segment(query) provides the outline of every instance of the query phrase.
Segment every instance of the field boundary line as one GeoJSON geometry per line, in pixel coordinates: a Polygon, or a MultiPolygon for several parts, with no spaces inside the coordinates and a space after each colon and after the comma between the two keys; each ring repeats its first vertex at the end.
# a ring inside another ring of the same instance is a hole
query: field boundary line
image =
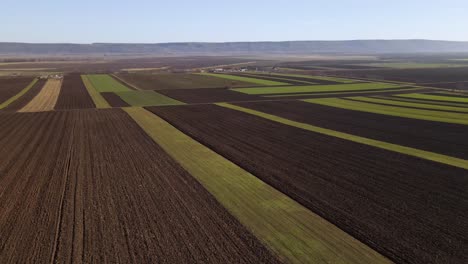
{"type": "Polygon", "coordinates": [[[131,89],[139,91],[143,90],[125,80],[114,74],[108,74],[112,77],[116,79],[116,81],[118,81],[125,85],[131,89]]]}
{"type": "Polygon", "coordinates": [[[81,75],[82,80],[88,92],[97,108],[111,108],[110,104],[107,102],[97,90],[91,82],[86,75],[81,75]]]}
{"type": "Polygon", "coordinates": [[[428,160],[453,166],[465,169],[468,169],[468,160],[461,159],[436,153],[399,145],[377,140],[375,140],[337,131],[315,126],[308,124],[299,122],[262,112],[239,106],[234,105],[227,103],[216,103],[216,105],[238,111],[264,118],[273,121],[298,128],[314,132],[347,140],[383,149],[408,155],[428,160]]]}
{"type": "Polygon", "coordinates": [[[298,203],[214,151],[185,134],[160,117],[142,108],[130,107],[124,109],[147,134],[198,181],[237,219],[261,241],[282,259],[292,263],[392,263],[388,259],[298,203]]]}
{"type": "Polygon", "coordinates": [[[25,94],[37,83],[38,79],[36,77],[30,84],[18,93],[1,104],[0,105],[0,109],[4,109],[5,108],[19,98],[25,94]]]}

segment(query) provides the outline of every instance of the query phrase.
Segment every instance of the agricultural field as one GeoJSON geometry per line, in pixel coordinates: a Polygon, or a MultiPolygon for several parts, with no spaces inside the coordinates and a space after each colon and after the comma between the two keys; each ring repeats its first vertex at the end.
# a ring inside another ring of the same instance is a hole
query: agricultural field
{"type": "Polygon", "coordinates": [[[0,263],[375,263],[468,263],[468,95],[460,89],[467,80],[462,60],[384,57],[367,58],[300,60],[296,57],[290,61],[203,57],[177,58],[124,58],[106,61],[6,62],[0,68],[43,68],[60,69],[62,73],[0,77],[0,222],[0,263]]]}
{"type": "Polygon", "coordinates": [[[238,80],[231,80],[215,76],[196,74],[171,74],[159,73],[155,74],[145,73],[122,73],[117,75],[118,78],[129,84],[142,90],[155,90],[178,89],[216,88],[235,87],[247,87],[256,85],[257,84],[238,80]]]}

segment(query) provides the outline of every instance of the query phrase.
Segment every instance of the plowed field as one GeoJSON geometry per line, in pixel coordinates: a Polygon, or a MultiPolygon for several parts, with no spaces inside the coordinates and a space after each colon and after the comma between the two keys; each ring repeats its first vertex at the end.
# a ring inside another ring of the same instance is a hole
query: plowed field
{"type": "Polygon", "coordinates": [[[0,133],[0,216],[0,263],[66,263],[71,262],[94,263],[277,263],[276,259],[195,180],[150,139],[126,113],[119,109],[102,110],[61,111],[55,112],[1,114],[0,133]]]}
{"type": "Polygon", "coordinates": [[[153,107],[149,109],[165,119],[192,137],[226,157],[261,179],[294,199],[368,245],[397,262],[404,263],[464,263],[468,254],[468,215],[464,213],[468,210],[468,170],[461,169],[361,144],[296,128],[225,108],[207,105],[185,106],[153,107]]]}
{"type": "Polygon", "coordinates": [[[95,105],[84,84],[81,78],[80,74],[70,74],[65,76],[60,93],[59,97],[55,106],[55,109],[78,109],[95,108],[95,105]]]}

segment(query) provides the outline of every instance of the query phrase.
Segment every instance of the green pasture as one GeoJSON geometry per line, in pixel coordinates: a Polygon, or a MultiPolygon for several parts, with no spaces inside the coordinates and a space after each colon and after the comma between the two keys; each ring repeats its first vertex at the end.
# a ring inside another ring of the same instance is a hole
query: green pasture
{"type": "Polygon", "coordinates": [[[147,106],[174,105],[178,105],[185,104],[181,102],[151,90],[141,91],[130,90],[130,91],[115,92],[116,94],[131,106],[138,106],[142,107],[147,106]]]}
{"type": "Polygon", "coordinates": [[[112,77],[106,74],[93,74],[91,75],[86,75],[86,76],[93,86],[98,92],[116,92],[131,91],[131,89],[116,80],[112,77]]]}

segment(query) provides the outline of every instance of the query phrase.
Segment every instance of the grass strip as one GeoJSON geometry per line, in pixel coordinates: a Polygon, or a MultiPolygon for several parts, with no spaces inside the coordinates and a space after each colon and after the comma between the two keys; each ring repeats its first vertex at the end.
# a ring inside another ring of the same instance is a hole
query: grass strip
{"type": "Polygon", "coordinates": [[[259,79],[247,77],[238,76],[234,75],[218,74],[205,73],[201,73],[201,75],[214,77],[226,79],[230,80],[239,81],[255,84],[260,85],[270,86],[281,85],[288,85],[290,84],[286,83],[274,81],[259,79]]]}
{"type": "Polygon", "coordinates": [[[177,161],[194,177],[235,217],[269,248],[283,259],[290,263],[390,263],[389,260],[296,202],[238,166],[180,131],[167,122],[147,110],[140,108],[123,108],[143,129],[149,136],[177,161]]]}
{"type": "Polygon", "coordinates": [[[411,98],[418,99],[430,100],[441,101],[451,102],[468,103],[468,98],[466,97],[443,96],[436,95],[422,94],[421,94],[407,94],[403,95],[399,95],[399,97],[411,98]]]}
{"type": "Polygon", "coordinates": [[[464,108],[468,107],[468,104],[458,103],[447,102],[437,101],[418,99],[408,98],[398,97],[399,93],[394,95],[388,96],[374,96],[372,97],[394,101],[410,102],[427,104],[436,105],[447,106],[460,107],[464,108]]]}
{"type": "Polygon", "coordinates": [[[323,93],[310,93],[296,94],[276,95],[266,95],[262,97],[266,97],[271,98],[282,97],[298,97],[302,96],[319,95],[334,95],[339,96],[342,94],[355,94],[372,93],[399,92],[397,91],[406,92],[404,91],[420,90],[420,88],[405,88],[403,89],[396,88],[389,90],[384,90],[380,89],[374,90],[358,91],[352,92],[354,91],[348,92],[343,92],[323,93]]]}
{"type": "Polygon", "coordinates": [[[96,105],[96,108],[111,108],[110,104],[107,102],[97,90],[93,84],[89,79],[88,75],[81,75],[82,80],[95,105],[96,105]]]}
{"type": "Polygon", "coordinates": [[[350,91],[369,90],[373,90],[395,88],[400,88],[401,85],[382,83],[356,83],[354,84],[348,84],[326,85],[299,86],[273,87],[263,87],[241,88],[235,88],[231,90],[247,94],[256,95],[262,95],[285,94],[289,94],[313,92],[321,92],[350,91]]]}
{"type": "Polygon", "coordinates": [[[230,104],[226,103],[217,103],[217,105],[239,111],[261,117],[276,122],[314,132],[331,136],[355,142],[380,148],[424,159],[449,165],[465,169],[468,169],[468,160],[461,159],[449,156],[427,151],[417,149],[403,146],[381,141],[366,138],[354,135],[332,130],[319,127],[304,123],[298,122],[283,118],[277,116],[254,110],[230,104]]]}
{"type": "Polygon", "coordinates": [[[129,90],[131,91],[114,92],[127,103],[132,106],[137,106],[141,107],[148,106],[152,106],[175,105],[181,105],[186,103],[184,103],[176,100],[156,92],[151,90],[141,91],[129,90]]]}
{"type": "Polygon", "coordinates": [[[271,78],[272,81],[278,81],[285,82],[290,84],[290,82],[297,83],[301,83],[305,85],[309,85],[318,84],[312,81],[314,80],[307,81],[301,80],[289,79],[285,76],[281,76],[267,75],[263,74],[263,75],[251,73],[245,73],[247,74],[242,74],[242,76],[256,78],[261,78],[259,77],[266,78],[271,78]]]}
{"type": "Polygon", "coordinates": [[[311,81],[316,80],[332,81],[336,82],[345,83],[354,83],[361,80],[351,79],[341,78],[337,77],[325,76],[314,76],[308,75],[292,74],[272,73],[271,75],[281,76],[290,77],[297,77],[311,79],[311,81]]]}
{"type": "Polygon", "coordinates": [[[35,78],[31,83],[17,94],[10,98],[4,102],[0,104],[0,109],[4,109],[16,100],[25,94],[35,85],[38,80],[38,79],[35,78]]]}
{"type": "Polygon", "coordinates": [[[302,101],[310,103],[314,103],[329,106],[351,110],[387,115],[409,118],[448,123],[468,125],[468,115],[461,113],[454,113],[432,110],[428,110],[414,109],[401,107],[380,105],[376,104],[360,102],[355,102],[343,99],[335,98],[328,98],[324,99],[306,99],[302,101]]]}
{"type": "Polygon", "coordinates": [[[428,110],[449,111],[465,112],[468,113],[468,108],[459,107],[447,106],[435,105],[428,103],[415,103],[396,101],[382,99],[370,97],[352,97],[349,99],[354,99],[359,101],[380,104],[384,104],[396,106],[409,107],[423,108],[428,110]]]}
{"type": "Polygon", "coordinates": [[[116,80],[110,76],[106,74],[93,74],[91,75],[86,75],[89,80],[93,85],[94,88],[99,92],[115,92],[129,91],[133,90],[129,88],[116,80]]]}

